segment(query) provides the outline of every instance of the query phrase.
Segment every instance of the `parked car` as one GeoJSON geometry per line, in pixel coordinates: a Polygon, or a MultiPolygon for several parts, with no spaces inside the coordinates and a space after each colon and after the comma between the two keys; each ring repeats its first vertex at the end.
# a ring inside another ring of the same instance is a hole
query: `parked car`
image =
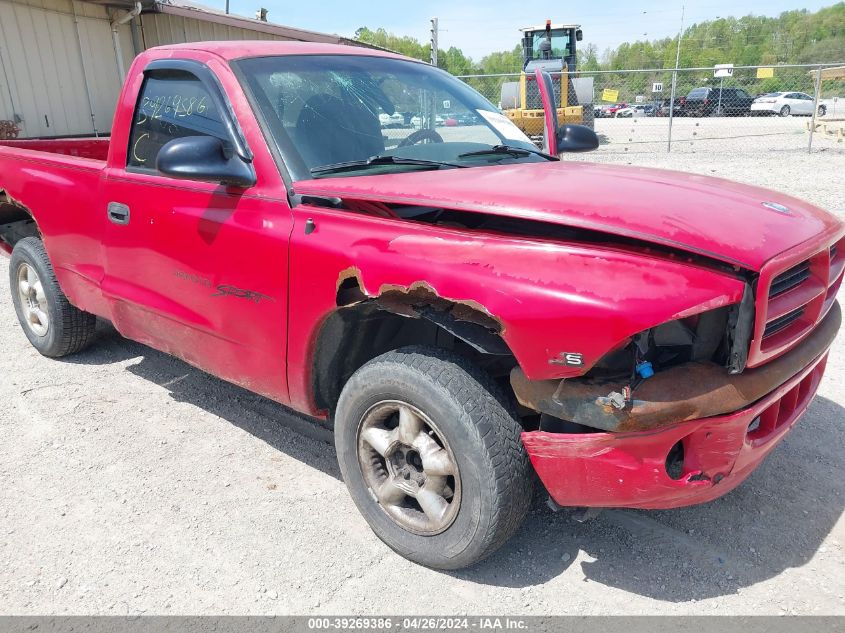
{"type": "Polygon", "coordinates": [[[617,112],[622,109],[628,108],[628,103],[616,103],[608,106],[606,112],[609,117],[615,117],[617,112]]]}
{"type": "Polygon", "coordinates": [[[619,118],[644,117],[654,116],[654,111],[655,109],[653,104],[636,104],[617,110],[614,117],[619,118]]]}
{"type": "MultiPolygon", "coordinates": [[[[535,474],[558,505],[588,507],[671,508],[710,501],[740,485],[796,423],[816,393],[842,315],[835,296],[845,270],[845,225],[827,212],[788,195],[696,174],[560,160],[556,154],[597,148],[599,138],[585,126],[563,125],[547,141],[555,156],[543,152],[485,98],[443,70],[384,51],[295,41],[203,42],[148,49],[134,60],[119,98],[110,138],[0,141],[0,252],[10,256],[11,299],[23,334],[46,357],[66,357],[95,342],[96,318],[109,319],[120,333],[332,425],[340,473],[354,501],[376,535],[401,555],[429,567],[456,570],[495,552],[516,531],[531,503],[535,474]],[[412,131],[394,149],[387,149],[377,113],[419,102],[418,116],[443,99],[480,116],[453,141],[432,126],[412,131]]],[[[539,73],[545,119],[555,118],[552,79],[539,73]]],[[[791,496],[812,486],[799,469],[791,496]]],[[[141,425],[150,417],[126,410],[141,425]]]]}
{"type": "MultiPolygon", "coordinates": [[[[671,99],[667,98],[659,102],[655,110],[655,116],[660,117],[668,117],[670,113],[670,105],[671,99]]],[[[674,107],[672,111],[673,115],[680,116],[681,104],[685,97],[676,97],[674,107]]]]}
{"type": "Polygon", "coordinates": [[[477,125],[481,124],[480,116],[472,112],[467,111],[454,114],[453,117],[456,121],[458,125],[462,126],[469,125],[477,125]]]}
{"type": "Polygon", "coordinates": [[[754,98],[741,88],[714,88],[702,87],[691,90],[679,103],[679,116],[742,116],[750,114],[751,106],[754,98]]]}
{"type": "MultiPolygon", "coordinates": [[[[775,92],[762,95],[756,98],[751,105],[751,112],[759,114],[775,114],[785,117],[791,115],[801,115],[812,116],[814,107],[814,98],[806,93],[796,92],[775,92]]],[[[827,113],[825,104],[820,104],[817,111],[819,116],[823,116],[827,113]]]]}
{"type": "Polygon", "coordinates": [[[392,114],[381,112],[378,117],[381,127],[386,128],[397,128],[405,126],[405,116],[399,112],[395,112],[392,114]]]}

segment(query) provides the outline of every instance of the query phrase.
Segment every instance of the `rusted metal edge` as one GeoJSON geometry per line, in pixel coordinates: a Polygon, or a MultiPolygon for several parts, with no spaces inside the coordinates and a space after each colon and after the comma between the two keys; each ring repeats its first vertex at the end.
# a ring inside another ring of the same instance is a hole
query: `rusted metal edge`
{"type": "Polygon", "coordinates": [[[647,430],[689,420],[725,414],[745,408],[780,386],[828,350],[840,328],[842,317],[839,303],[835,301],[827,316],[800,345],[765,365],[732,376],[724,367],[711,362],[689,362],[659,372],[640,385],[634,393],[633,401],[620,410],[611,405],[607,397],[612,391],[620,392],[626,386],[624,381],[580,379],[535,381],[529,380],[519,367],[513,368],[510,378],[515,395],[522,405],[534,410],[590,427],[613,432],[647,430]]]}
{"type": "Polygon", "coordinates": [[[375,294],[368,291],[364,284],[360,270],[353,265],[339,272],[336,284],[338,306],[344,307],[366,302],[371,302],[383,310],[406,317],[427,319],[483,353],[495,355],[511,355],[510,349],[501,337],[504,331],[503,323],[477,301],[442,297],[429,282],[420,279],[407,286],[392,284],[383,284],[375,294]],[[349,280],[355,280],[354,288],[350,289],[344,287],[349,280]]]}
{"type": "MultiPolygon", "coordinates": [[[[24,218],[16,218],[11,221],[16,222],[23,219],[30,219],[35,225],[40,235],[41,233],[40,228],[29,208],[19,201],[15,199],[4,189],[0,186],[0,225],[4,230],[9,224],[10,218],[4,218],[3,213],[4,209],[16,209],[24,215],[24,218]]],[[[12,249],[12,244],[6,241],[4,236],[0,233],[0,251],[7,255],[11,255],[12,249]]]]}

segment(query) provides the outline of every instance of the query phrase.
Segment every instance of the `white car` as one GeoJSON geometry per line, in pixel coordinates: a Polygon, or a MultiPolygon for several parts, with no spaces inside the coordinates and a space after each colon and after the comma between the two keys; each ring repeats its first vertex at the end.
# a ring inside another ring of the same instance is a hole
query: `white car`
{"type": "Polygon", "coordinates": [[[403,127],[405,122],[404,116],[400,112],[395,112],[392,114],[388,114],[383,112],[378,115],[380,124],[382,128],[403,127]]]}
{"type": "MultiPolygon", "coordinates": [[[[814,98],[808,94],[797,92],[776,92],[763,95],[755,99],[751,106],[751,111],[758,113],[777,114],[783,117],[793,114],[810,116],[813,114],[814,98]]],[[[826,113],[826,107],[822,103],[818,108],[818,115],[823,117],[826,113]]]]}

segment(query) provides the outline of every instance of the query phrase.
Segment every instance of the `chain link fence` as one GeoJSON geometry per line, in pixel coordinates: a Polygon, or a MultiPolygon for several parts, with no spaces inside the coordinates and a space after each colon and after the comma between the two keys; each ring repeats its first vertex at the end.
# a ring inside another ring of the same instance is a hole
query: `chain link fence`
{"type": "MultiPolygon", "coordinates": [[[[585,107],[584,122],[593,126],[601,141],[600,152],[643,153],[674,151],[712,151],[721,148],[794,148],[833,147],[845,151],[845,79],[816,79],[819,69],[835,66],[831,64],[764,67],[732,67],[725,77],[715,77],[714,68],[654,69],[611,71],[578,72],[574,81],[580,104],[585,107]],[[671,100],[673,81],[675,85],[675,100],[671,100]]],[[[514,82],[519,82],[520,74],[458,76],[502,109],[514,105],[514,82]]]]}

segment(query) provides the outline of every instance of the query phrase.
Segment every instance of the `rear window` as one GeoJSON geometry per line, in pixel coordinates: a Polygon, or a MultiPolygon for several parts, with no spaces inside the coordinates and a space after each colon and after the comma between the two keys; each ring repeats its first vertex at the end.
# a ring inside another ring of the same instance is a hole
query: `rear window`
{"type": "Polygon", "coordinates": [[[687,96],[687,98],[695,99],[698,98],[703,98],[707,96],[709,89],[705,88],[699,88],[691,91],[687,96]]]}

